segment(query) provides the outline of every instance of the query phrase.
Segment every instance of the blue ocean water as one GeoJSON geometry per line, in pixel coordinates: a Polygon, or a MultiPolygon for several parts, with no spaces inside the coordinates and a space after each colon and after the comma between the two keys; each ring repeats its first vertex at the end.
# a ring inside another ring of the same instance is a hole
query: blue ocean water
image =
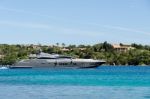
{"type": "Polygon", "coordinates": [[[101,66],[101,67],[94,69],[8,69],[0,70],[0,99],[53,99],[150,99],[150,67],[146,66],[142,67],[138,66],[101,66]]]}

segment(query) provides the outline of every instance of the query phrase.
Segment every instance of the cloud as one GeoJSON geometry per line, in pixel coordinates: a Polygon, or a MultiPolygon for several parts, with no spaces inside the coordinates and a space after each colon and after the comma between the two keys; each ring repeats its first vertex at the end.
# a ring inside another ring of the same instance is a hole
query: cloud
{"type": "MultiPolygon", "coordinates": [[[[102,25],[98,24],[84,23],[80,23],[72,21],[71,22],[73,23],[85,25],[89,25],[93,27],[96,27],[97,29],[98,30],[89,29],[91,28],[83,29],[66,27],[57,25],[57,26],[46,24],[32,23],[28,23],[24,22],[26,23],[19,22],[2,21],[0,22],[1,26],[2,24],[11,26],[16,27],[28,28],[49,30],[49,31],[53,31],[57,32],[62,33],[65,35],[81,36],[94,37],[107,35],[111,33],[112,35],[111,30],[108,34],[108,32],[100,32],[101,30],[97,28],[101,28],[112,29],[118,31],[118,30],[121,31],[130,32],[127,34],[132,33],[140,33],[138,34],[149,36],[150,34],[150,32],[147,32],[135,29],[123,27],[118,26],[102,25]]],[[[60,18],[51,16],[38,13],[34,12],[26,11],[18,9],[7,8],[5,7],[0,6],[0,10],[10,11],[12,12],[23,13],[37,16],[42,17],[51,18],[57,20],[63,20],[60,18]]]]}
{"type": "MultiPolygon", "coordinates": [[[[86,36],[84,35],[91,37],[95,37],[100,35],[104,35],[106,33],[101,32],[88,29],[86,30],[84,29],[74,28],[59,26],[49,25],[45,24],[33,23],[28,23],[24,22],[26,23],[11,21],[13,22],[9,21],[1,21],[0,23],[2,26],[2,24],[11,26],[15,27],[30,28],[37,28],[42,29],[51,30],[62,33],[62,32],[67,35],[82,36],[86,36]]],[[[0,10],[3,10],[12,12],[23,13],[37,16],[42,17],[50,18],[58,21],[58,20],[62,21],[63,19],[57,17],[46,15],[39,13],[28,11],[26,11],[18,9],[9,8],[1,6],[0,5],[0,10]]],[[[78,24],[77,22],[72,21],[73,23],[77,23],[78,24]]]]}
{"type": "Polygon", "coordinates": [[[12,12],[20,13],[30,15],[32,15],[38,17],[36,16],[41,17],[47,18],[53,20],[58,20],[56,21],[60,20],[59,21],[65,20],[60,17],[54,16],[53,17],[51,13],[51,15],[47,15],[42,13],[29,11],[28,9],[28,11],[20,9],[8,8],[9,7],[0,6],[0,10],[2,10],[12,12]]]}
{"type": "Polygon", "coordinates": [[[28,11],[17,9],[10,8],[6,7],[0,6],[0,10],[8,11],[12,12],[21,13],[32,15],[43,17],[45,17],[53,19],[59,19],[57,18],[56,17],[43,14],[34,12],[28,11]]]}
{"type": "Polygon", "coordinates": [[[33,23],[17,22],[11,21],[0,21],[0,25],[4,26],[3,25],[14,27],[28,28],[35,28],[46,29],[50,29],[51,27],[51,26],[43,24],[33,23]]]}
{"type": "Polygon", "coordinates": [[[110,29],[118,30],[123,31],[131,32],[134,33],[138,33],[146,35],[148,35],[149,37],[150,33],[150,32],[147,32],[135,29],[128,28],[124,27],[116,26],[110,26],[106,25],[103,27],[110,29]]]}
{"type": "Polygon", "coordinates": [[[85,36],[86,37],[95,37],[106,34],[107,33],[104,33],[96,31],[82,29],[74,28],[59,26],[46,24],[34,23],[23,22],[9,21],[0,21],[0,26],[4,26],[18,28],[18,27],[24,29],[24,27],[27,31],[29,27],[29,29],[42,30],[52,32],[56,32],[54,33],[59,34],[63,36],[70,36],[81,37],[85,36]]]}

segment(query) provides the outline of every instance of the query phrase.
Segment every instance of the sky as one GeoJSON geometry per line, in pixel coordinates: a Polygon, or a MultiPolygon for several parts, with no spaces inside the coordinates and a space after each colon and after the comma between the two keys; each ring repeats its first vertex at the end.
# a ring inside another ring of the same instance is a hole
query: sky
{"type": "Polygon", "coordinates": [[[85,44],[89,45],[99,43],[106,41],[114,44],[121,43],[128,44],[135,43],[147,45],[150,45],[150,0],[0,0],[0,44],[46,44],[46,45],[59,43],[72,44],[85,44]]]}

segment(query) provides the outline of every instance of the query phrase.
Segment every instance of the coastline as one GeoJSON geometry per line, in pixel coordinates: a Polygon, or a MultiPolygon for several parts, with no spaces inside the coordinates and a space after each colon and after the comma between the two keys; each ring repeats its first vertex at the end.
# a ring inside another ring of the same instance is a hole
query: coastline
{"type": "Polygon", "coordinates": [[[128,45],[123,44],[117,45],[116,45],[108,43],[105,41],[104,43],[100,43],[92,45],[70,45],[66,46],[62,45],[63,46],[57,45],[50,45],[52,46],[46,45],[32,45],[34,44],[28,45],[16,45],[0,44],[0,52],[1,50],[0,59],[0,65],[11,65],[18,61],[25,59],[30,59],[28,58],[30,54],[33,54],[33,57],[36,53],[37,54],[42,51],[46,53],[53,54],[53,53],[58,54],[67,55],[72,57],[75,58],[90,59],[105,60],[107,65],[121,65],[126,66],[127,63],[127,65],[140,66],[149,66],[150,64],[150,46],[146,45],[142,45],[133,43],[134,44],[128,45]],[[11,50],[6,50],[9,49],[11,50]]]}

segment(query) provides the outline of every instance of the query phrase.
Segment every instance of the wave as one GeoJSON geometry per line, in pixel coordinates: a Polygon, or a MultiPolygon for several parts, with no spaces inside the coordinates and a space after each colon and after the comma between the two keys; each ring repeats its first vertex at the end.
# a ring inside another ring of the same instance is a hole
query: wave
{"type": "Polygon", "coordinates": [[[7,67],[0,67],[0,69],[10,69],[7,67]]]}

